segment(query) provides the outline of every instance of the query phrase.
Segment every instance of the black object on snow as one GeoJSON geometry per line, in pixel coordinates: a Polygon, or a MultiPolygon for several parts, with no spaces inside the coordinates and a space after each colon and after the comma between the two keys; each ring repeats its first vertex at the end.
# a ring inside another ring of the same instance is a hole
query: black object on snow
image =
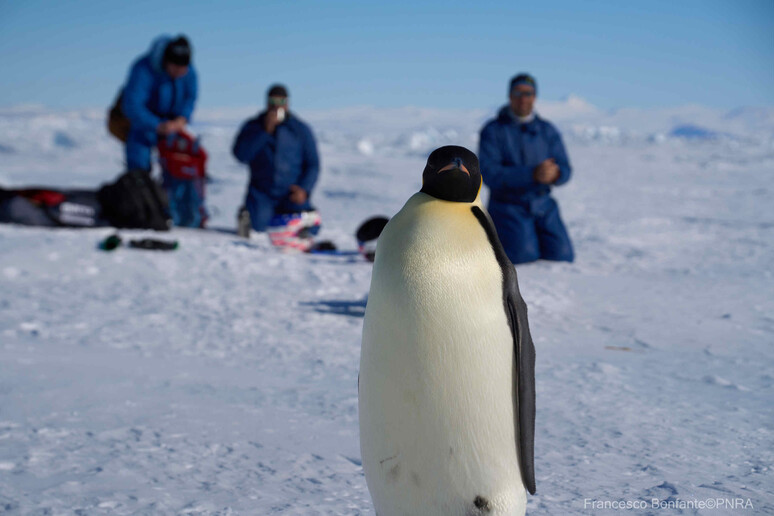
{"type": "MultiPolygon", "coordinates": [[[[178,241],[174,240],[171,241],[151,238],[129,240],[128,247],[136,249],[168,251],[176,250],[179,246],[178,241]]],[[[103,250],[108,251],[114,250],[122,245],[122,239],[119,234],[114,233],[99,243],[98,247],[103,250]]]]}
{"type": "Polygon", "coordinates": [[[141,228],[165,231],[172,227],[168,212],[168,202],[165,192],[157,182],[153,180],[149,172],[142,170],[132,170],[123,174],[113,183],[105,185],[97,191],[97,197],[103,209],[103,216],[116,228],[141,228]]]}
{"type": "Polygon", "coordinates": [[[336,246],[335,243],[329,240],[325,240],[323,241],[315,242],[309,250],[308,252],[313,253],[325,253],[338,251],[336,246]]]}
{"type": "Polygon", "coordinates": [[[375,216],[362,223],[357,230],[355,235],[358,242],[358,248],[360,252],[368,261],[372,262],[375,260],[376,242],[384,228],[389,221],[388,217],[380,216],[375,216]]]}
{"type": "Polygon", "coordinates": [[[168,251],[176,250],[178,247],[178,241],[171,241],[149,238],[143,238],[145,239],[134,240],[130,240],[129,247],[139,249],[149,250],[168,251]]]}
{"type": "Polygon", "coordinates": [[[121,245],[122,241],[121,237],[117,234],[113,234],[108,237],[99,244],[99,248],[105,251],[113,251],[121,245]]]}

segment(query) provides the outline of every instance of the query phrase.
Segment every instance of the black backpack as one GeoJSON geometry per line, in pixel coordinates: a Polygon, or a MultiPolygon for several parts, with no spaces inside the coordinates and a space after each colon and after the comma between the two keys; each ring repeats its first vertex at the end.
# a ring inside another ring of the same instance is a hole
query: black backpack
{"type": "Polygon", "coordinates": [[[160,186],[153,180],[148,171],[140,170],[132,170],[123,174],[113,183],[102,186],[97,193],[97,197],[102,207],[102,216],[108,220],[115,228],[144,228],[165,231],[170,229],[171,225],[166,194],[160,186]]]}

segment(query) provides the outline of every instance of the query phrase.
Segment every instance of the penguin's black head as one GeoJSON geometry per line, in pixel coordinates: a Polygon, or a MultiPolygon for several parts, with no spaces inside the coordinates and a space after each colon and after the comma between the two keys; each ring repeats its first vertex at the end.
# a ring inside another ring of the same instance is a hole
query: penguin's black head
{"type": "Polygon", "coordinates": [[[473,202],[476,198],[480,189],[482,180],[479,168],[479,161],[475,154],[466,148],[459,146],[444,146],[433,151],[430,155],[423,173],[423,185],[420,191],[441,200],[456,202],[473,202]]]}

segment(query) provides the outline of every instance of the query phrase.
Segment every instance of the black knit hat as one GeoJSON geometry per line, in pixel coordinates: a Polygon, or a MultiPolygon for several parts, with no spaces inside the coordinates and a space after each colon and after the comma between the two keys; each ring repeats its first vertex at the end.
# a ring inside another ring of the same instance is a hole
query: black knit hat
{"type": "Polygon", "coordinates": [[[536,81],[534,77],[527,73],[520,73],[512,78],[510,82],[509,95],[517,85],[523,84],[528,85],[534,88],[536,96],[537,94],[537,85],[536,81]]]}
{"type": "Polygon", "coordinates": [[[187,66],[190,64],[191,56],[191,48],[188,39],[184,36],[180,35],[168,43],[165,49],[163,59],[164,63],[169,63],[181,66],[187,66]]]}
{"type": "Polygon", "coordinates": [[[288,97],[289,95],[287,89],[284,85],[280,84],[273,84],[269,89],[267,93],[267,97],[288,97]]]}

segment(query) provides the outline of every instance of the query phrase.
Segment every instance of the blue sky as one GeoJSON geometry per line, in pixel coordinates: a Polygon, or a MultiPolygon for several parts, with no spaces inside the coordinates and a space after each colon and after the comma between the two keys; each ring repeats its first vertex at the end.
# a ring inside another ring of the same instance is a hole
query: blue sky
{"type": "Polygon", "coordinates": [[[191,38],[200,79],[199,107],[229,107],[261,104],[266,87],[277,80],[288,84],[296,109],[321,109],[357,105],[483,108],[505,101],[507,80],[518,71],[529,71],[537,77],[542,98],[555,101],[573,92],[601,108],[673,106],[692,103],[725,109],[745,105],[774,105],[774,0],[703,1],[533,1],[527,2],[381,1],[187,1],[0,1],[0,106],[34,103],[57,108],[106,107],[125,79],[130,62],[147,49],[152,39],[160,33],[185,33],[191,38]]]}

